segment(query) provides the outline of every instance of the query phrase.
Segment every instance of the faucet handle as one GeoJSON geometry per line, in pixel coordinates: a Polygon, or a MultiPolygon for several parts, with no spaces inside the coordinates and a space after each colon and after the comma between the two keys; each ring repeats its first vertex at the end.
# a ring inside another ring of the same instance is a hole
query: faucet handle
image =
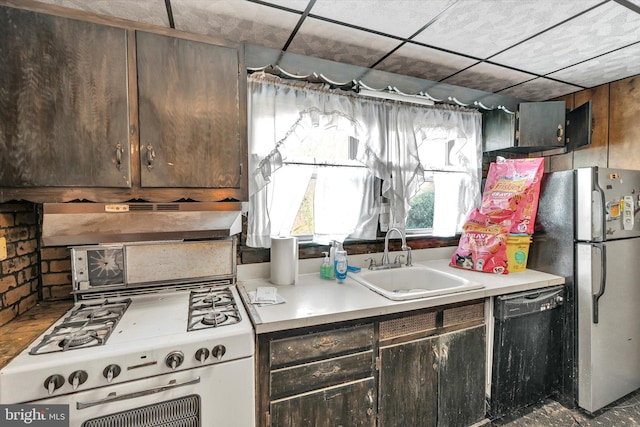
{"type": "Polygon", "coordinates": [[[411,267],[412,265],[412,249],[408,245],[404,245],[401,249],[407,252],[406,265],[407,267],[411,267]]]}
{"type": "Polygon", "coordinates": [[[376,261],[371,257],[364,259],[365,262],[367,262],[368,260],[369,264],[368,269],[370,269],[370,270],[377,266],[376,261]]]}
{"type": "Polygon", "coordinates": [[[394,260],[394,264],[398,265],[402,263],[401,262],[402,258],[404,258],[404,255],[397,255],[394,260]]]}

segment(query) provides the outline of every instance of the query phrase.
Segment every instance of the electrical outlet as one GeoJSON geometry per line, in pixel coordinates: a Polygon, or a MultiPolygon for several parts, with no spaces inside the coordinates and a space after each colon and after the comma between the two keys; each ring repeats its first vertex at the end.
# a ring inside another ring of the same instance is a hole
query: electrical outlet
{"type": "Polygon", "coordinates": [[[7,253],[6,238],[4,237],[0,237],[0,261],[6,259],[7,257],[7,253]]]}

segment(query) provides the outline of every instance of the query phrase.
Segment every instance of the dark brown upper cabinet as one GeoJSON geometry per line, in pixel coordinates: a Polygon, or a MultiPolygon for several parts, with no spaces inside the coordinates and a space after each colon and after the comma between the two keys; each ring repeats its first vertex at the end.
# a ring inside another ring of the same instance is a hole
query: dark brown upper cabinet
{"type": "Polygon", "coordinates": [[[139,112],[141,187],[153,187],[240,188],[242,182],[244,147],[242,126],[247,122],[241,121],[239,99],[245,95],[240,92],[239,80],[241,74],[238,49],[140,31],[136,31],[139,112]]]}
{"type": "Polygon", "coordinates": [[[211,202],[248,200],[246,74],[243,45],[210,36],[190,34],[156,26],[78,11],[68,11],[48,5],[17,7],[0,5],[0,50],[3,56],[0,68],[0,201],[25,200],[39,203],[78,200],[111,203],[139,200],[158,202],[189,200],[211,202]]]}
{"type": "Polygon", "coordinates": [[[127,188],[131,186],[127,73],[127,37],[126,30],[109,26],[0,6],[0,50],[2,57],[0,66],[0,187],[114,187],[127,188]]]}
{"type": "Polygon", "coordinates": [[[522,152],[530,152],[547,150],[565,147],[565,115],[566,103],[562,101],[552,101],[550,102],[527,102],[519,104],[517,111],[513,113],[498,109],[483,112],[483,151],[487,152],[500,150],[522,152]]]}
{"type": "Polygon", "coordinates": [[[591,102],[584,104],[570,111],[566,109],[566,101],[549,101],[545,102],[527,102],[519,104],[517,111],[513,113],[498,109],[483,112],[483,152],[501,151],[527,153],[559,149],[566,152],[591,144],[591,102]]]}

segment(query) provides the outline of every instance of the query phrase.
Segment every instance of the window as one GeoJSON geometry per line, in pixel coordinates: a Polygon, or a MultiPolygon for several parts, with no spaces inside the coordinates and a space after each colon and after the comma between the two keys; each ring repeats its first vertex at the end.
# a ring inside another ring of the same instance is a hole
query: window
{"type": "Polygon", "coordinates": [[[440,108],[411,106],[406,104],[367,99],[326,90],[318,90],[317,86],[283,83],[273,76],[251,76],[249,81],[250,97],[249,143],[250,163],[253,179],[250,186],[249,221],[247,245],[269,248],[271,235],[291,234],[320,243],[348,238],[375,239],[381,214],[388,211],[389,225],[414,232],[450,236],[460,231],[464,218],[479,201],[480,161],[480,113],[449,107],[440,108]],[[380,202],[388,200],[388,209],[380,202]]]}

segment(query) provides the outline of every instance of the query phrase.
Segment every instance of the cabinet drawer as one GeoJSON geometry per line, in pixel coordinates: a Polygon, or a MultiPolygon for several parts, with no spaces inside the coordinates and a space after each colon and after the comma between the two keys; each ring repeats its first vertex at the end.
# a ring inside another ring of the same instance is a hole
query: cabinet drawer
{"type": "Polygon", "coordinates": [[[373,345],[374,330],[373,323],[352,327],[281,339],[270,341],[270,363],[272,368],[277,368],[298,363],[302,363],[359,350],[371,349],[373,345]]]}
{"type": "Polygon", "coordinates": [[[270,397],[274,399],[290,396],[312,390],[330,386],[357,379],[372,376],[374,364],[373,351],[369,350],[361,353],[290,367],[270,371],[270,397]]]}
{"type": "Polygon", "coordinates": [[[376,381],[373,377],[338,386],[326,388],[316,392],[270,402],[270,427],[306,427],[365,426],[374,427],[376,423],[376,393],[376,381]]]}

